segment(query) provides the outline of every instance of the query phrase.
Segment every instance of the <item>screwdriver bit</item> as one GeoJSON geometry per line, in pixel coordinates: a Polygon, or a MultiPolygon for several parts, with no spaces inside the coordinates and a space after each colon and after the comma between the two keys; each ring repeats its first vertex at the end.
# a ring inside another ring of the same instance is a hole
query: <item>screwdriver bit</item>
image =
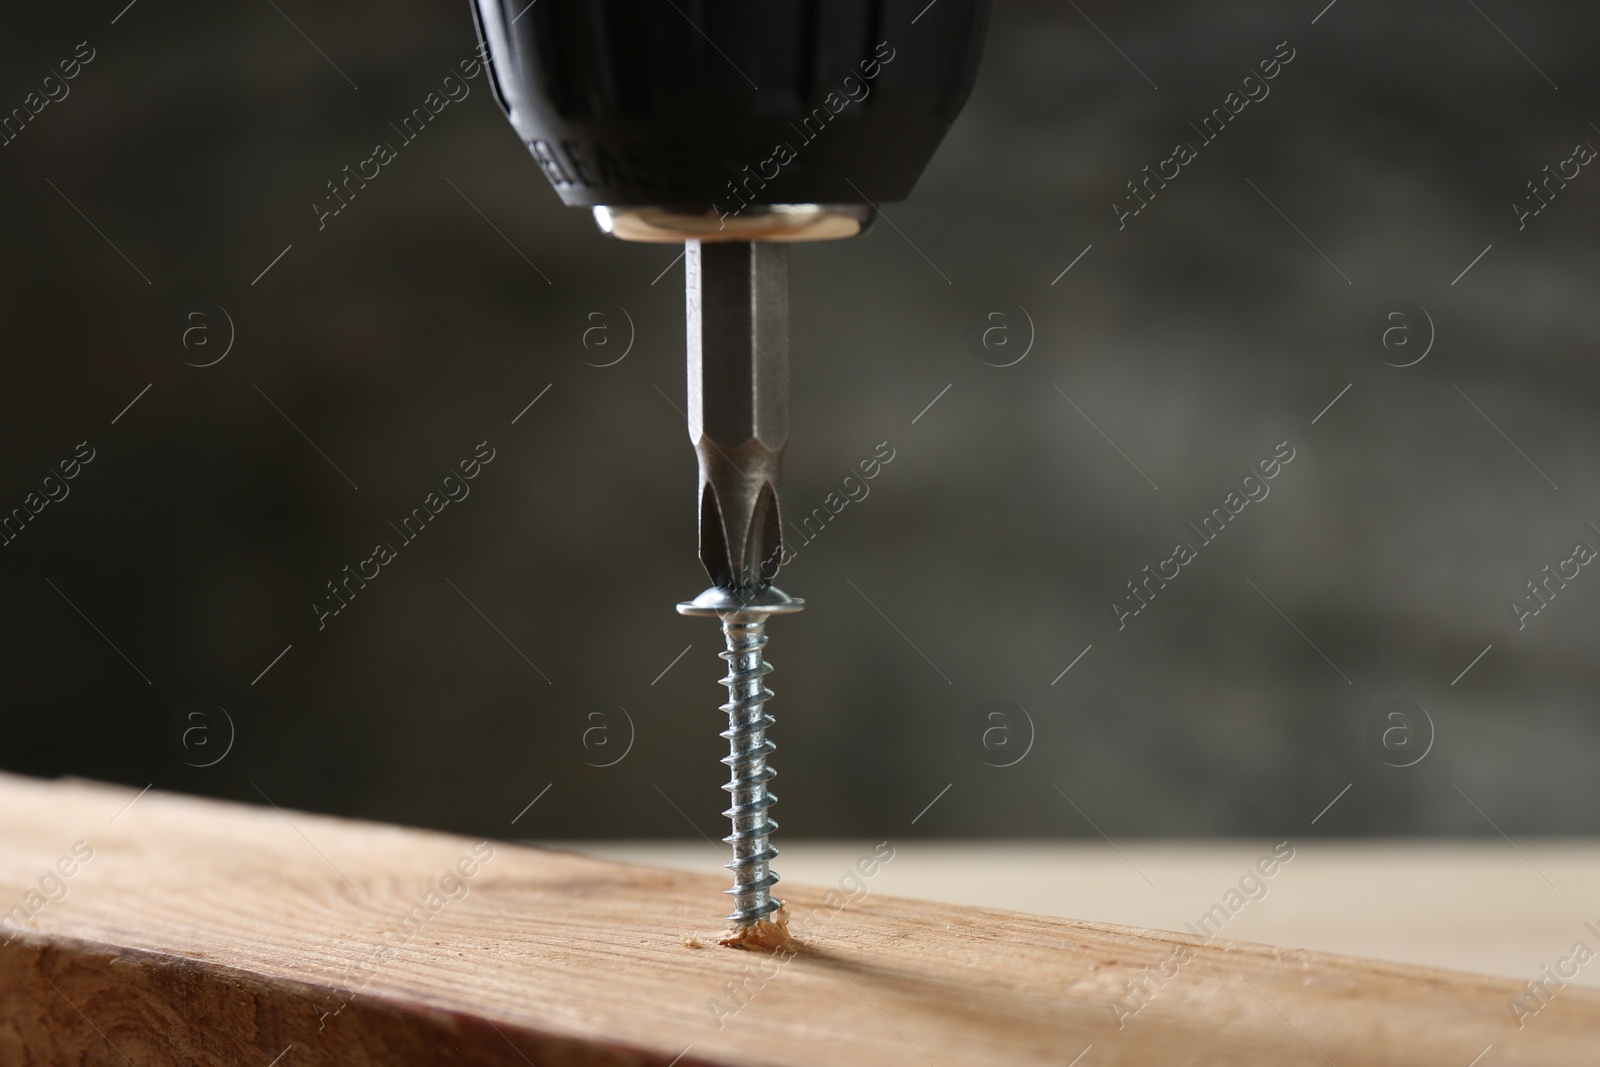
{"type": "Polygon", "coordinates": [[[686,301],[688,328],[688,423],[699,464],[699,557],[714,586],[749,594],[770,586],[780,562],[782,539],[778,493],[783,452],[789,434],[788,301],[788,252],[786,244],[752,242],[686,242],[686,301]]]}

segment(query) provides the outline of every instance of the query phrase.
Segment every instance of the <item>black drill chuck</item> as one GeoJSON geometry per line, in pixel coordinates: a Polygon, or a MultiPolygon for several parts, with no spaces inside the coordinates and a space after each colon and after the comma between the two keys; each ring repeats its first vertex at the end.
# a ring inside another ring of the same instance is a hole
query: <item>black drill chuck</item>
{"type": "Polygon", "coordinates": [[[711,208],[723,218],[770,205],[845,204],[904,200],[961,108],[973,85],[989,4],[984,0],[702,0],[475,0],[479,31],[491,54],[492,84],[503,109],[563,201],[570,206],[711,208]]]}

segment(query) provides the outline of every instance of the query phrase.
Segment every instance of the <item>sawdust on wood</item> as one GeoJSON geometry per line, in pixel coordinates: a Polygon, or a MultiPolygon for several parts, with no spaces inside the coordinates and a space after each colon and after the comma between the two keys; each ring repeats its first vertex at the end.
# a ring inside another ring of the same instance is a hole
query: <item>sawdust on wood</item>
{"type": "Polygon", "coordinates": [[[789,931],[789,916],[786,907],[781,907],[768,918],[747,926],[732,927],[722,935],[718,942],[723,946],[774,952],[784,951],[797,952],[803,945],[789,931]]]}

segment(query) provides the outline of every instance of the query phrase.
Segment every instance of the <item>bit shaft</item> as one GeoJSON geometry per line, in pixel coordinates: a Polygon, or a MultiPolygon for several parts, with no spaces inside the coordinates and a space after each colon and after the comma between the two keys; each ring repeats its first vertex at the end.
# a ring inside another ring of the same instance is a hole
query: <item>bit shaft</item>
{"type": "Polygon", "coordinates": [[[774,580],[782,555],[782,533],[778,497],[782,457],[789,433],[788,384],[788,254],[785,244],[687,241],[686,245],[686,299],[688,330],[688,424],[699,462],[699,557],[715,586],[748,593],[763,590],[774,580]]]}

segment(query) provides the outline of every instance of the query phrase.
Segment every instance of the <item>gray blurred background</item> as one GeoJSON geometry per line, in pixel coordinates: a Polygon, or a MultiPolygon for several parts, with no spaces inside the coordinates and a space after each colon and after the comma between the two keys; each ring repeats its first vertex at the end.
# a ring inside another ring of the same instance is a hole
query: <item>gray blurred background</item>
{"type": "MultiPolygon", "coordinates": [[[[796,247],[792,260],[794,414],[784,504],[798,520],[886,443],[895,458],[786,567],[780,583],[811,606],[771,628],[781,836],[915,836],[1575,834],[1600,832],[1599,571],[1586,566],[1521,630],[1510,600],[1583,541],[1600,548],[1596,420],[1600,174],[1587,165],[1521,230],[1512,204],[1581,142],[1600,144],[1593,58],[1600,11],[1559,3],[1053,3],[998,0],[973,98],[910,199],[861,240],[796,247]],[[1111,605],[1283,441],[1295,453],[1253,504],[1121,630],[1111,605]],[[1295,57],[1226,130],[1120,231],[1111,205],[1286,40],[1295,57]],[[1394,300],[1414,301],[1398,334],[1374,344],[1374,319],[1394,300]],[[973,345],[974,323],[1004,322],[1010,349],[973,345]]],[[[83,440],[95,457],[0,553],[5,769],[102,779],[498,836],[667,838],[725,834],[717,628],[671,610],[706,584],[694,554],[694,462],[684,425],[682,266],[674,248],[613,243],[556,198],[478,79],[322,230],[313,206],[476,47],[467,3],[12,4],[0,18],[0,109],[18,107],[86,40],[95,58],[0,151],[3,202],[0,510],[21,507],[83,440]],[[312,606],[485,440],[495,460],[323,630],[312,606]]]]}

